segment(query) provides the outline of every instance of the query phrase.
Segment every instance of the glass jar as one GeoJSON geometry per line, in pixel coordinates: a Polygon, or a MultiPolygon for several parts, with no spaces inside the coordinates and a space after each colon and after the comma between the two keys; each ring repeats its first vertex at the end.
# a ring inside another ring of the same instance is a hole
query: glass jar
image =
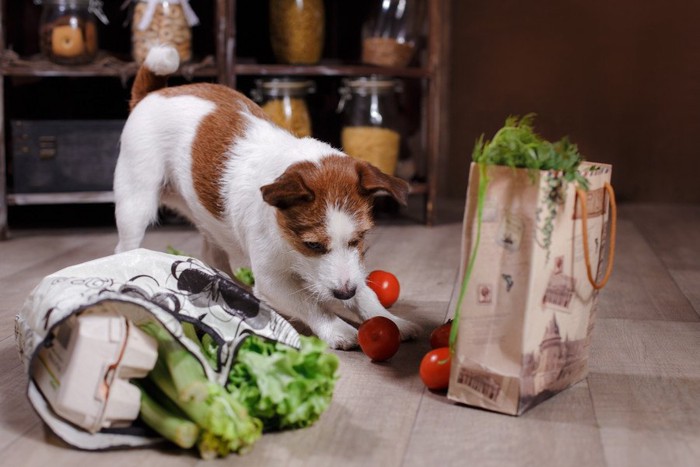
{"type": "Polygon", "coordinates": [[[197,16],[191,8],[188,0],[137,0],[134,8],[132,22],[132,58],[138,63],[143,63],[151,47],[155,45],[170,45],[178,51],[181,64],[192,59],[192,33],[191,28],[199,23],[197,16]]]}
{"type": "Polygon", "coordinates": [[[98,49],[98,41],[96,17],[91,13],[91,0],[43,0],[43,5],[39,28],[41,52],[50,60],[56,63],[68,65],[87,64],[95,59],[98,49]]]}
{"type": "Polygon", "coordinates": [[[375,4],[368,18],[363,26],[362,60],[364,63],[382,66],[399,67],[407,66],[413,58],[421,29],[423,17],[423,6],[425,2],[414,0],[375,0],[375,4]]]}
{"type": "Polygon", "coordinates": [[[325,30],[325,13],[323,0],[269,0],[269,9],[271,44],[275,57],[280,63],[293,64],[314,64],[319,62],[322,53],[325,30]]]}
{"type": "Polygon", "coordinates": [[[254,98],[273,122],[298,137],[304,137],[311,136],[312,132],[311,121],[306,100],[308,94],[315,91],[315,87],[312,81],[304,80],[304,81],[280,78],[265,80],[257,80],[255,89],[252,94],[254,98]]]}
{"type": "Polygon", "coordinates": [[[387,174],[394,175],[397,165],[401,140],[399,112],[397,93],[402,91],[398,80],[370,77],[345,80],[344,85],[340,90],[341,97],[338,110],[343,113],[341,137],[342,148],[348,155],[371,163],[387,174]]]}

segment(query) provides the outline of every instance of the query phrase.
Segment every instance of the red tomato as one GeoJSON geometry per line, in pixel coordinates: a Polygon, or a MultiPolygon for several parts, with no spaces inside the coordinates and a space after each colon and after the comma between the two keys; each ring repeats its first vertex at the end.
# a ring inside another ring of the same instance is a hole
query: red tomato
{"type": "Polygon", "coordinates": [[[375,270],[368,275],[366,281],[367,285],[374,291],[382,305],[386,308],[391,307],[398,299],[400,291],[400,287],[399,282],[395,275],[389,272],[381,270],[375,270]]]}
{"type": "Polygon", "coordinates": [[[369,319],[362,323],[358,330],[358,338],[359,344],[363,352],[374,361],[385,361],[392,357],[397,351],[401,342],[399,330],[396,324],[392,320],[380,316],[369,319]]]}
{"type": "Polygon", "coordinates": [[[442,347],[430,351],[422,359],[419,372],[422,380],[429,389],[438,390],[446,389],[449,383],[451,360],[450,351],[448,347],[442,347]]]}
{"type": "Polygon", "coordinates": [[[449,321],[438,327],[433,330],[430,336],[430,344],[432,349],[436,349],[441,347],[445,347],[449,346],[449,341],[451,330],[452,324],[452,320],[449,321]]]}

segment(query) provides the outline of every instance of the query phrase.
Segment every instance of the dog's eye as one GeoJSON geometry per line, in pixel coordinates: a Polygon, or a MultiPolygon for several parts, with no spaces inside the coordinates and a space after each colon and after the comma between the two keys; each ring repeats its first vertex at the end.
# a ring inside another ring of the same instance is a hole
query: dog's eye
{"type": "Polygon", "coordinates": [[[348,242],[348,246],[352,248],[358,247],[361,243],[365,237],[366,231],[362,231],[358,233],[357,233],[355,237],[351,240],[348,242]]]}
{"type": "Polygon", "coordinates": [[[317,242],[304,242],[305,247],[314,252],[319,253],[326,253],[327,251],[326,247],[322,244],[317,242]]]}

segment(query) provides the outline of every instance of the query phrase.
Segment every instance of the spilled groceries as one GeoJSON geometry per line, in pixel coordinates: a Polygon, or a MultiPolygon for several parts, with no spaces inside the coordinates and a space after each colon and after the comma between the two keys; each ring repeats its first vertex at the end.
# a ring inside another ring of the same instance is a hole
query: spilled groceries
{"type": "Polygon", "coordinates": [[[195,259],[140,249],[66,268],[45,278],[28,297],[16,320],[16,337],[21,359],[29,373],[28,397],[35,410],[53,432],[72,446],[90,450],[153,445],[167,440],[184,449],[196,449],[204,460],[249,451],[264,432],[300,428],[312,425],[329,406],[337,378],[338,360],[318,338],[300,336],[290,324],[243,286],[195,259]]]}

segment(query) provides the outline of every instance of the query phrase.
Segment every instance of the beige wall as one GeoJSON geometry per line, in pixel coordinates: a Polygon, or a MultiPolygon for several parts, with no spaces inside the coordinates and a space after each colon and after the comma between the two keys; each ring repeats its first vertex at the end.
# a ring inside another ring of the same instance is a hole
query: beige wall
{"type": "Polygon", "coordinates": [[[537,0],[528,2],[516,0],[452,0],[449,102],[449,157],[441,169],[442,195],[458,198],[465,195],[468,164],[475,139],[482,133],[492,136],[508,114],[537,113],[536,128],[545,137],[556,140],[567,134],[588,160],[613,163],[613,184],[621,201],[700,203],[700,2],[689,0],[537,0]]]}

